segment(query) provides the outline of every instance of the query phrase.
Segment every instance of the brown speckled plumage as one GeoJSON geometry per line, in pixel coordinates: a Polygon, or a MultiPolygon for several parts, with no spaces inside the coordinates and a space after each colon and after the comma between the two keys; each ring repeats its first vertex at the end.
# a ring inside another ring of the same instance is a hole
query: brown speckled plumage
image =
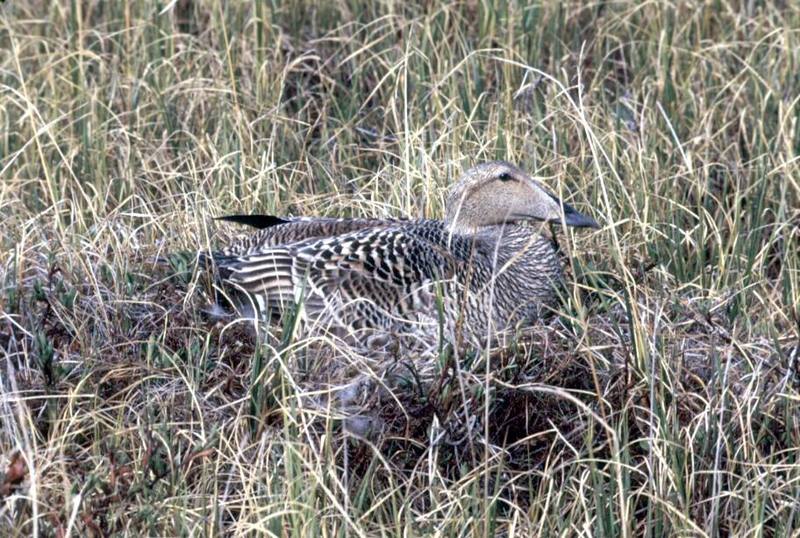
{"type": "Polygon", "coordinates": [[[213,255],[225,283],[247,293],[261,313],[279,313],[299,302],[304,327],[323,327],[357,336],[362,332],[411,333],[429,342],[438,338],[440,324],[447,338],[454,339],[458,330],[470,341],[484,341],[489,336],[537,318],[542,307],[554,298],[556,286],[561,280],[561,267],[551,241],[540,234],[537,226],[521,225],[521,221],[555,221],[577,226],[597,226],[593,220],[562,204],[540,184],[514,165],[500,161],[479,165],[467,171],[449,194],[446,220],[404,220],[265,217],[267,227],[213,255]]]}

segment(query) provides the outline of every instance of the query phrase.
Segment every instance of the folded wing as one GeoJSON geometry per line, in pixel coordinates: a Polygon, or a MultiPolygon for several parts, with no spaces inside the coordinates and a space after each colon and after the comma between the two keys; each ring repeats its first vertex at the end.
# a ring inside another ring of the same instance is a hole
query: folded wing
{"type": "MultiPolygon", "coordinates": [[[[318,317],[325,313],[352,327],[387,326],[397,319],[401,320],[421,309],[431,309],[432,287],[437,282],[451,278],[462,261],[439,241],[440,234],[426,230],[420,234],[421,224],[406,223],[365,228],[338,235],[274,246],[268,244],[250,249],[241,255],[230,255],[216,259],[224,279],[257,298],[260,308],[281,311],[289,304],[301,302],[308,317],[318,317]]],[[[338,229],[356,226],[362,223],[339,221],[314,224],[338,229]]]]}

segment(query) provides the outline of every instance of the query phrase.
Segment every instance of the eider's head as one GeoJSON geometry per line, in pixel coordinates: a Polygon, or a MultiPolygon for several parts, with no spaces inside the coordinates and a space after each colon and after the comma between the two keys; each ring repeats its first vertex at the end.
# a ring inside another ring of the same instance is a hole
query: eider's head
{"type": "Polygon", "coordinates": [[[595,220],[582,214],[567,204],[562,202],[538,181],[516,166],[504,161],[495,161],[477,165],[465,171],[461,178],[452,188],[446,202],[446,222],[449,229],[455,233],[472,233],[485,226],[526,221],[537,221],[563,223],[570,226],[600,228],[595,220]]]}

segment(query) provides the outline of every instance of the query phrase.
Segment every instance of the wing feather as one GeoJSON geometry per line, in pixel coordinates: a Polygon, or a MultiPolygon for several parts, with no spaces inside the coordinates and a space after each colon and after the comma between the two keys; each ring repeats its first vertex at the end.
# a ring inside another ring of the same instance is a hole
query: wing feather
{"type": "MultiPolygon", "coordinates": [[[[355,324],[380,324],[388,317],[404,317],[420,306],[420,289],[436,281],[452,277],[462,260],[442,243],[445,232],[434,233],[426,228],[422,234],[417,229],[430,221],[419,223],[398,224],[364,228],[331,237],[310,239],[280,246],[262,246],[258,250],[226,258],[223,267],[230,282],[250,293],[261,295],[267,307],[280,308],[303,295],[303,302],[307,312],[317,314],[326,310],[355,324]]],[[[269,230],[288,225],[277,225],[269,230]]]]}
{"type": "MultiPolygon", "coordinates": [[[[288,245],[314,239],[320,239],[334,237],[365,229],[389,226],[404,222],[403,220],[358,218],[354,219],[340,218],[275,217],[269,216],[256,216],[256,220],[270,223],[264,226],[258,232],[241,237],[222,251],[227,255],[241,256],[251,254],[257,254],[260,250],[271,247],[288,245]]],[[[236,215],[229,218],[223,216],[221,220],[249,224],[250,219],[245,216],[236,215]]]]}

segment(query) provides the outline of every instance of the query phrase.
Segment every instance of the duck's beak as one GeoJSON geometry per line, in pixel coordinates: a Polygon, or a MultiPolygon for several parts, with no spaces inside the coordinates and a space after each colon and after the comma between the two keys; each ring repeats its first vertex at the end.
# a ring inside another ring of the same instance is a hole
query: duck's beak
{"type": "MultiPolygon", "coordinates": [[[[601,228],[599,225],[594,219],[579,212],[568,204],[561,202],[563,209],[564,218],[563,221],[566,225],[576,227],[587,227],[597,229],[601,228]]],[[[559,222],[557,219],[555,222],[559,222]]]]}

